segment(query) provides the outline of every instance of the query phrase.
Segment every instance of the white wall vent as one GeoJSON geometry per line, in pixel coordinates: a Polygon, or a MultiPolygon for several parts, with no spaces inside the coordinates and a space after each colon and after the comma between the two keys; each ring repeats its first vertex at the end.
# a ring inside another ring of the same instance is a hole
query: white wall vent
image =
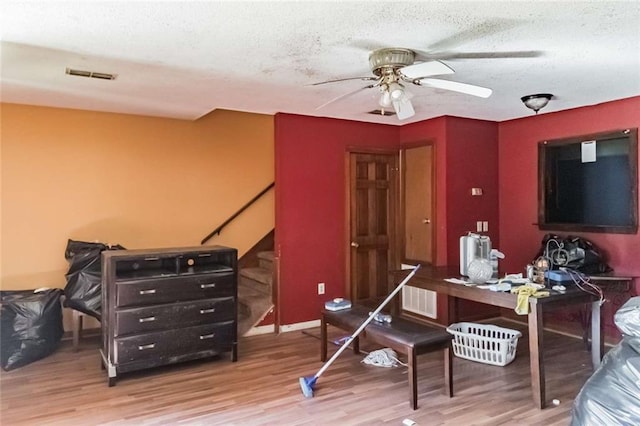
{"type": "Polygon", "coordinates": [[[115,74],[103,73],[73,69],[71,68],[66,68],[66,74],[74,76],[93,78],[107,80],[113,80],[117,77],[115,74]]]}
{"type": "Polygon", "coordinates": [[[407,285],[402,290],[402,309],[406,311],[431,318],[437,318],[437,299],[436,297],[437,293],[432,291],[419,288],[407,285]]]}

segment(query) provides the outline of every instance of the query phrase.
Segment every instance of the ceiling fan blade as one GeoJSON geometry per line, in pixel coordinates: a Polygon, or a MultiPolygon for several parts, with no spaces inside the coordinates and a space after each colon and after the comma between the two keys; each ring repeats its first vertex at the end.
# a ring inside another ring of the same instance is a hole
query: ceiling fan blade
{"type": "Polygon", "coordinates": [[[353,91],[348,92],[332,99],[317,107],[314,109],[318,110],[325,107],[330,104],[353,95],[362,91],[366,89],[372,88],[378,86],[378,83],[376,83],[359,88],[353,91]]]}
{"type": "Polygon", "coordinates": [[[371,81],[376,80],[379,78],[377,77],[370,76],[368,77],[353,77],[337,79],[330,80],[314,83],[309,84],[306,86],[314,86],[331,83],[346,81],[352,80],[371,81]]]}
{"type": "Polygon", "coordinates": [[[415,115],[415,112],[411,102],[405,95],[399,100],[392,102],[394,109],[399,120],[403,120],[411,117],[415,115]]]}
{"type": "Polygon", "coordinates": [[[348,45],[357,49],[362,50],[368,51],[368,52],[382,48],[390,47],[376,40],[364,39],[360,39],[356,40],[353,40],[348,43],[348,45]]]}
{"type": "Polygon", "coordinates": [[[400,69],[400,73],[409,80],[418,79],[435,75],[453,74],[454,70],[445,64],[439,61],[430,61],[406,66],[400,69]]]}
{"type": "Polygon", "coordinates": [[[445,51],[433,52],[415,51],[417,59],[426,61],[443,60],[483,59],[519,58],[533,58],[545,55],[543,51],[513,51],[491,52],[461,52],[445,51]]]}
{"type": "Polygon", "coordinates": [[[416,81],[413,83],[420,85],[424,85],[436,88],[453,91],[480,97],[485,98],[489,97],[492,93],[492,90],[484,87],[469,84],[446,80],[430,78],[425,78],[416,81]]]}
{"type": "Polygon", "coordinates": [[[458,32],[437,42],[431,44],[428,48],[429,51],[440,50],[445,50],[456,47],[465,43],[483,38],[487,36],[499,33],[515,27],[521,24],[523,21],[512,19],[495,18],[477,23],[469,28],[458,32]]]}

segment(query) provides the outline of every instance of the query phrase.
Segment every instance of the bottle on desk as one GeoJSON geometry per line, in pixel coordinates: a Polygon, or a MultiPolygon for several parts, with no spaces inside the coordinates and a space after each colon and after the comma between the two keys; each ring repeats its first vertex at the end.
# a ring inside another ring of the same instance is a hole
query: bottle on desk
{"type": "Polygon", "coordinates": [[[499,278],[499,260],[497,259],[504,259],[505,255],[501,252],[496,249],[492,249],[490,253],[490,261],[492,268],[493,272],[492,273],[492,278],[499,278]]]}

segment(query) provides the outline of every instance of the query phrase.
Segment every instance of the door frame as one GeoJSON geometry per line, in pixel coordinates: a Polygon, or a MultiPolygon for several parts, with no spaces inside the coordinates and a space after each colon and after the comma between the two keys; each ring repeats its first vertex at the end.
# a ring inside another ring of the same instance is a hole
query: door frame
{"type": "Polygon", "coordinates": [[[401,262],[399,235],[400,227],[399,215],[400,189],[400,148],[395,149],[391,148],[375,148],[369,147],[347,146],[344,157],[345,208],[344,217],[344,230],[345,264],[345,292],[350,298],[352,293],[351,246],[351,173],[350,160],[352,154],[373,154],[394,156],[395,164],[395,170],[392,169],[391,177],[393,188],[393,194],[391,194],[390,205],[394,207],[390,213],[389,240],[389,249],[388,262],[389,268],[395,268],[399,269],[401,262]]]}
{"type": "Polygon", "coordinates": [[[399,204],[401,211],[398,218],[399,225],[398,244],[399,255],[401,262],[414,263],[422,263],[415,260],[406,258],[405,247],[405,218],[403,206],[405,205],[406,194],[405,191],[406,154],[405,153],[406,149],[416,148],[424,146],[431,146],[432,151],[431,166],[431,182],[432,198],[431,202],[432,220],[432,226],[433,230],[432,235],[432,266],[437,265],[437,233],[438,229],[437,196],[437,145],[435,139],[423,139],[402,144],[399,151],[400,161],[399,198],[399,204]]]}

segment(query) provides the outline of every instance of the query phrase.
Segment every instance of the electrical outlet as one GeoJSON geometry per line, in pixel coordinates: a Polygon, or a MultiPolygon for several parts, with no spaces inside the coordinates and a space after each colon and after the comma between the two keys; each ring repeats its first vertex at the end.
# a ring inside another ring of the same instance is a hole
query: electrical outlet
{"type": "Polygon", "coordinates": [[[318,284],[318,295],[321,295],[325,293],[325,283],[321,283],[323,282],[319,283],[318,284]]]}
{"type": "Polygon", "coordinates": [[[483,224],[482,221],[477,221],[476,224],[476,232],[482,232],[483,228],[483,224]]]}

